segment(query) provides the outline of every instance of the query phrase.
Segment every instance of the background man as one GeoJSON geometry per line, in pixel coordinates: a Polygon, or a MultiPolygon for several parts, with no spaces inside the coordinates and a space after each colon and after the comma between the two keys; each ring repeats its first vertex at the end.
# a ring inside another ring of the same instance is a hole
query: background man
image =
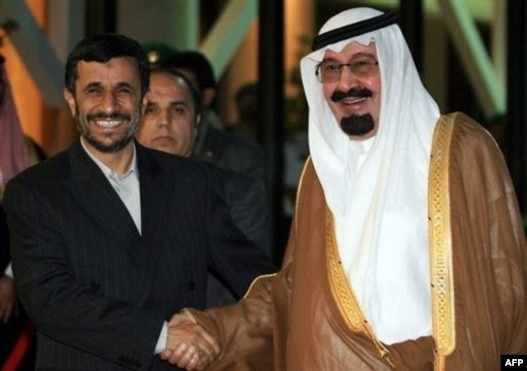
{"type": "Polygon", "coordinates": [[[262,147],[255,142],[234,135],[223,130],[223,124],[213,108],[213,104],[217,93],[216,82],[212,66],[207,58],[201,52],[190,50],[177,52],[161,61],[160,66],[170,68],[174,68],[185,75],[198,89],[201,95],[202,117],[194,149],[195,155],[225,169],[234,170],[264,181],[266,177],[266,168],[265,155],[262,147]]]}
{"type": "MultiPolygon", "coordinates": [[[[146,96],[146,104],[140,127],[136,136],[139,142],[148,147],[185,157],[192,157],[200,122],[200,93],[185,76],[173,69],[153,68],[150,72],[150,89],[146,96]]],[[[272,255],[271,245],[270,218],[267,206],[265,187],[262,181],[239,172],[229,170],[210,164],[213,185],[227,202],[233,219],[242,232],[252,241],[258,245],[271,259],[272,255]]],[[[207,288],[207,307],[223,306],[234,303],[239,298],[225,282],[218,277],[216,272],[211,272],[209,276],[207,288]]],[[[256,276],[264,272],[254,272],[256,276]]]]}

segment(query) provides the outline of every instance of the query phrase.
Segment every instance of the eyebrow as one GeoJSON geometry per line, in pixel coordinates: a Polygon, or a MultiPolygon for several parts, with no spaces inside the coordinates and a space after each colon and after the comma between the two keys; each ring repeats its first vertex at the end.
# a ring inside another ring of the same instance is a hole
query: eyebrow
{"type": "Polygon", "coordinates": [[[132,90],[135,90],[133,85],[127,82],[121,82],[117,84],[116,88],[119,88],[126,87],[132,90]]]}
{"type": "MultiPolygon", "coordinates": [[[[83,91],[85,91],[92,88],[103,88],[103,86],[101,82],[99,81],[94,81],[96,82],[91,82],[86,85],[83,89],[83,91]]],[[[121,82],[116,85],[115,89],[118,89],[124,87],[134,90],[134,89],[133,85],[127,82],[121,82]]]]}
{"type": "Polygon", "coordinates": [[[91,82],[84,86],[82,90],[84,91],[88,90],[92,88],[98,88],[102,87],[102,84],[99,82],[91,82]]]}
{"type": "MultiPolygon", "coordinates": [[[[182,106],[187,107],[192,106],[186,102],[182,100],[178,100],[176,101],[171,101],[169,104],[170,107],[177,106],[182,106]]],[[[146,99],[148,100],[147,101],[146,105],[149,106],[157,106],[160,104],[156,102],[151,100],[146,99]]]]}
{"type": "Polygon", "coordinates": [[[182,106],[186,107],[191,106],[185,101],[180,100],[176,101],[173,101],[169,104],[172,106],[182,106]]]}

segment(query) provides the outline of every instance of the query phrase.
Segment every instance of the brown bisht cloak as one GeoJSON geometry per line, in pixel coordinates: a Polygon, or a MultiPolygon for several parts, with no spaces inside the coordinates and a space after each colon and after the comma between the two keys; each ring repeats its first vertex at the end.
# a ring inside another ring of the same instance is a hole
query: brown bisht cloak
{"type": "Polygon", "coordinates": [[[300,184],[294,220],[282,268],[279,274],[257,278],[241,303],[230,307],[200,312],[190,310],[194,317],[219,339],[223,350],[209,370],[291,371],[366,370],[499,370],[501,354],[527,354],[527,271],[526,242],[516,197],[503,157],[491,135],[468,117],[459,112],[441,117],[435,129],[429,175],[429,224],[434,332],[432,336],[390,345],[380,343],[364,318],[340,265],[331,212],[327,208],[322,190],[311,162],[307,162],[300,184]]]}

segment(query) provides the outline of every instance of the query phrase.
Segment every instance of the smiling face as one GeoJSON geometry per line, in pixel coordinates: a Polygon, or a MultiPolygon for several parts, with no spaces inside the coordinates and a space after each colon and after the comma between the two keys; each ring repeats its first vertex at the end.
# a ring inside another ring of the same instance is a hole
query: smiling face
{"type": "Polygon", "coordinates": [[[101,153],[117,153],[130,144],[139,125],[141,110],[141,85],[137,67],[135,60],[130,57],[115,57],[104,63],[79,61],[77,65],[77,78],[75,82],[75,92],[64,89],[64,95],[72,114],[77,120],[77,127],[87,146],[101,153]]]}
{"type": "Polygon", "coordinates": [[[146,105],[141,125],[136,137],[144,146],[187,157],[191,155],[196,138],[199,119],[189,86],[180,77],[164,72],[156,72],[151,74],[150,81],[150,89],[146,96],[146,105]]]}
{"type": "MultiPolygon", "coordinates": [[[[353,138],[362,140],[373,137],[377,132],[380,114],[381,96],[381,80],[378,65],[372,65],[365,73],[355,74],[349,66],[342,66],[340,76],[334,81],[322,83],[324,96],[332,112],[344,131],[353,138]]],[[[323,63],[332,62],[336,65],[343,64],[351,64],[358,67],[360,61],[377,61],[376,47],[373,42],[368,45],[364,45],[354,42],[349,44],[340,52],[326,50],[323,63]]]]}

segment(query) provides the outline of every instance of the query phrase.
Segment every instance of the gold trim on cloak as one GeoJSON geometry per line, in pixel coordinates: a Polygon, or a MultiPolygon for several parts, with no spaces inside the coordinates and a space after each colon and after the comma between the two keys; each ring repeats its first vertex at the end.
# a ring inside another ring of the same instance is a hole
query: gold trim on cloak
{"type": "Polygon", "coordinates": [[[361,333],[369,337],[377,348],[381,357],[388,362],[390,366],[394,367],[389,357],[389,353],[385,346],[377,339],[371,327],[364,316],[356,298],[349,284],[341,262],[337,247],[333,217],[331,212],[326,206],[326,252],[328,279],[333,295],[336,299],[335,302],[342,317],[353,331],[361,333]]]}
{"type": "MultiPolygon", "coordinates": [[[[453,129],[454,121],[443,116],[439,121],[434,132],[430,164],[429,183],[429,228],[431,279],[433,330],[436,348],[435,370],[443,370],[445,357],[455,349],[455,326],[453,270],[450,221],[449,194],[449,176],[448,172],[450,145],[453,129]]],[[[366,334],[376,346],[381,356],[393,366],[388,356],[389,352],[386,348],[375,336],[371,327],[366,320],[350,286],[341,263],[337,247],[333,217],[331,211],[326,208],[326,251],[328,280],[334,296],[336,304],[342,317],[353,331],[366,334]]]]}
{"type": "Polygon", "coordinates": [[[455,320],[454,299],[452,242],[450,220],[449,177],[450,147],[452,134],[454,127],[454,120],[446,116],[442,116],[438,122],[434,132],[430,162],[428,207],[429,211],[429,229],[431,282],[433,321],[433,331],[436,349],[435,369],[439,370],[444,369],[444,360],[455,348],[456,343],[455,332],[455,320]]]}

